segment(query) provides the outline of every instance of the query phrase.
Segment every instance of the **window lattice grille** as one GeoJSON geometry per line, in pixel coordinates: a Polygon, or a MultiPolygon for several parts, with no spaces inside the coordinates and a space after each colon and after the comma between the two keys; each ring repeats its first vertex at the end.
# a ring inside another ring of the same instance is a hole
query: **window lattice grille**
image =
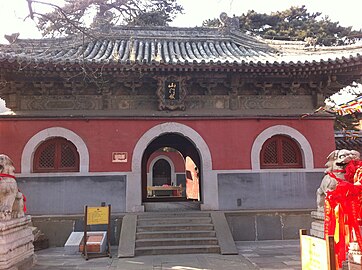
{"type": "Polygon", "coordinates": [[[265,150],[264,153],[264,163],[267,164],[276,164],[277,162],[277,143],[276,141],[272,141],[267,145],[265,150]]]}
{"type": "Polygon", "coordinates": [[[38,163],[40,168],[50,168],[48,169],[54,168],[55,160],[55,151],[56,147],[55,143],[50,143],[52,144],[48,144],[41,152],[38,163]]]}
{"type": "Polygon", "coordinates": [[[274,169],[281,168],[301,168],[303,167],[300,148],[294,140],[286,136],[276,135],[267,140],[263,145],[260,154],[260,164],[261,168],[270,168],[274,169]]]}
{"type": "Polygon", "coordinates": [[[297,158],[297,154],[295,150],[295,149],[292,144],[288,141],[283,140],[282,145],[283,159],[283,163],[288,164],[294,164],[298,162],[297,158]]]}
{"type": "Polygon", "coordinates": [[[33,172],[75,172],[79,171],[79,155],[76,148],[73,143],[65,139],[60,137],[56,137],[48,140],[42,143],[36,150],[34,154],[33,172]]]}
{"type": "Polygon", "coordinates": [[[71,167],[71,168],[76,166],[76,158],[75,154],[68,144],[62,143],[61,146],[61,168],[67,168],[71,167]]]}

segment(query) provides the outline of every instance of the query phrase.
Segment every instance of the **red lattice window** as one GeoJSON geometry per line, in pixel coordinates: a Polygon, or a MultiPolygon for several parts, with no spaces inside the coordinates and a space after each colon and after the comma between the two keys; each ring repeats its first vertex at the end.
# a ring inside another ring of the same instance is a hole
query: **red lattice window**
{"type": "Polygon", "coordinates": [[[79,172],[79,155],[76,148],[73,143],[63,138],[57,137],[48,140],[42,143],[36,150],[34,155],[33,172],[79,172]]]}
{"type": "Polygon", "coordinates": [[[262,169],[269,168],[303,168],[302,160],[301,151],[299,147],[295,141],[288,137],[280,135],[272,137],[266,141],[263,145],[260,155],[260,163],[262,169]]]}

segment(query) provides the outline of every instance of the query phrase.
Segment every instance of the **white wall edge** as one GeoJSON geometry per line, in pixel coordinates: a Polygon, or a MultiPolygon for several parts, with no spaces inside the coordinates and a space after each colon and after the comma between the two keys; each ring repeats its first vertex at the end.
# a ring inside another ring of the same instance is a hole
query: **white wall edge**
{"type": "Polygon", "coordinates": [[[325,168],[316,168],[314,169],[287,169],[289,170],[281,169],[272,169],[254,170],[247,169],[243,170],[215,170],[214,172],[218,174],[225,173],[236,173],[234,174],[241,173],[263,173],[282,172],[288,173],[291,172],[303,172],[301,173],[308,172],[324,172],[325,170],[325,168]]]}
{"type": "Polygon", "coordinates": [[[131,173],[129,172],[89,172],[87,173],[16,173],[15,176],[18,177],[38,178],[39,177],[58,177],[85,176],[123,176],[123,175],[127,176],[131,173]]]}

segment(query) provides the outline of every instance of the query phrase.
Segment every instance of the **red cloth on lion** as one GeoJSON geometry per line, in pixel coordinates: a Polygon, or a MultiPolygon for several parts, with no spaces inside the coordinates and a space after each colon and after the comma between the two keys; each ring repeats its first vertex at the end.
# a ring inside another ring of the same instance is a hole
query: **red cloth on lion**
{"type": "Polygon", "coordinates": [[[346,258],[349,243],[353,240],[357,242],[360,248],[362,247],[362,238],[359,227],[359,222],[361,215],[360,211],[362,199],[362,161],[357,161],[353,160],[346,166],[345,180],[334,177],[338,182],[335,190],[327,192],[325,203],[325,237],[330,235],[334,236],[336,254],[339,267],[342,267],[342,263],[346,258]]]}

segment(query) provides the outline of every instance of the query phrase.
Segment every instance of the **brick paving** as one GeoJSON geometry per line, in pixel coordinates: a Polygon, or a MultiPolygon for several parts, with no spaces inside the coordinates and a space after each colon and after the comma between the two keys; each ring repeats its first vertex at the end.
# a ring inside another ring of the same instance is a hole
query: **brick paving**
{"type": "Polygon", "coordinates": [[[158,255],[150,256],[139,256],[131,258],[117,258],[117,247],[112,247],[112,258],[104,257],[85,260],[79,255],[64,255],[64,248],[50,248],[36,252],[37,258],[37,264],[31,269],[36,270],[43,270],[47,269],[56,270],[75,270],[79,269],[88,270],[99,270],[103,269],[118,270],[199,270],[232,270],[236,269],[249,270],[259,269],[264,270],[274,269],[285,270],[301,270],[299,240],[286,240],[284,241],[237,242],[236,243],[240,255],[201,254],[158,255]]]}

